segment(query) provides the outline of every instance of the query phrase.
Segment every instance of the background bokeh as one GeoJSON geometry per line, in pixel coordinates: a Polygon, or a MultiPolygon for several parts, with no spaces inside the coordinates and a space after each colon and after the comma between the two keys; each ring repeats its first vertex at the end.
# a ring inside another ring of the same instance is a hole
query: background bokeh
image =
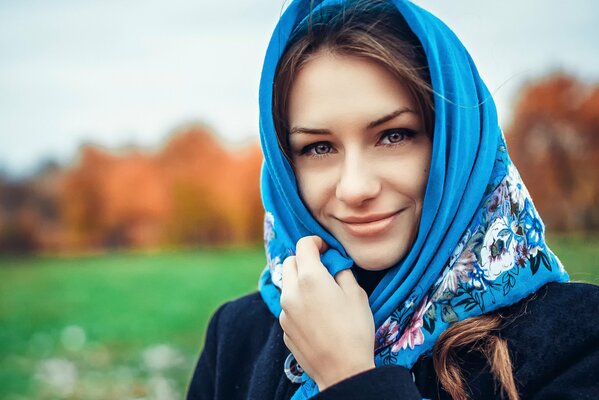
{"type": "MultiPolygon", "coordinates": [[[[113,1],[0,1],[0,324],[0,399],[175,399],[183,397],[204,338],[207,321],[219,304],[257,289],[258,276],[266,261],[261,248],[262,216],[258,177],[262,158],[257,139],[257,91],[262,59],[271,32],[285,4],[281,1],[113,1]]],[[[546,224],[550,245],[575,280],[599,283],[599,54],[596,50],[598,3],[580,0],[569,2],[567,8],[554,1],[498,2],[421,0],[416,2],[445,20],[465,43],[495,99],[512,158],[519,169],[546,224]]]]}

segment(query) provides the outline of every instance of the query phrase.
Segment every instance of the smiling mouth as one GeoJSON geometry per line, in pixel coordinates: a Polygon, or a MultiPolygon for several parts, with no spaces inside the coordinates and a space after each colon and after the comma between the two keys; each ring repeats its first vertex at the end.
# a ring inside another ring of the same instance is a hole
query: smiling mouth
{"type": "Polygon", "coordinates": [[[374,236],[384,233],[389,228],[396,217],[402,210],[390,214],[380,215],[375,215],[364,217],[349,217],[341,219],[338,219],[342,224],[345,230],[354,236],[359,236],[363,237],[374,236]]]}

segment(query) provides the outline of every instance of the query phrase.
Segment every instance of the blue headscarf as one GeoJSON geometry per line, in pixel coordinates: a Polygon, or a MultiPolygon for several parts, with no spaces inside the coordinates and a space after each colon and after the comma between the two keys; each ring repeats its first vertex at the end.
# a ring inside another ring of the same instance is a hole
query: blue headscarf
{"type": "MultiPolygon", "coordinates": [[[[560,262],[547,246],[544,239],[544,226],[516,169],[510,160],[502,132],[498,124],[495,105],[470,56],[453,32],[441,20],[406,0],[389,0],[403,16],[423,47],[428,63],[434,95],[435,125],[431,165],[417,238],[407,255],[388,271],[370,296],[369,300],[376,327],[375,366],[394,364],[411,368],[420,356],[430,352],[440,334],[452,323],[495,310],[517,302],[551,281],[568,281],[568,276],[560,262]]],[[[277,64],[294,29],[306,16],[324,6],[346,3],[340,0],[311,1],[297,0],[291,3],[278,22],[267,50],[260,85],[260,122],[261,144],[265,158],[261,179],[262,198],[265,209],[264,235],[267,263],[260,277],[259,287],[262,298],[277,319],[281,311],[280,301],[282,261],[295,252],[295,245],[302,236],[319,235],[330,245],[321,261],[332,275],[353,265],[352,260],[339,242],[316,221],[301,200],[293,170],[279,146],[273,122],[272,107],[273,83],[277,64]]],[[[288,358],[285,371],[292,381],[303,383],[292,399],[307,399],[318,393],[318,388],[312,379],[288,358]]]]}

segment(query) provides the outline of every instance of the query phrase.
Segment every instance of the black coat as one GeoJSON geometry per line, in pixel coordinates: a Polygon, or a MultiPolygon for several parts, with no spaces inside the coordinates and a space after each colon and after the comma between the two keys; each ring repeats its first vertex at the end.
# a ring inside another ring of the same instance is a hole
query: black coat
{"type": "MultiPolygon", "coordinates": [[[[599,399],[599,286],[579,283],[553,283],[547,285],[528,299],[499,311],[507,320],[499,334],[507,340],[514,367],[514,375],[522,399],[599,399]]],[[[283,332],[277,319],[270,313],[259,294],[255,292],[223,305],[216,311],[209,323],[204,346],[188,390],[187,400],[290,399],[299,386],[289,381],[283,370],[283,364],[289,352],[283,341],[283,332]]],[[[366,371],[330,386],[313,398],[317,400],[336,399],[384,400],[391,399],[414,400],[427,399],[445,399],[450,398],[439,386],[430,358],[421,358],[411,370],[398,366],[387,366],[366,371]]],[[[485,359],[478,352],[463,352],[461,366],[473,399],[491,399],[500,397],[485,359]]]]}

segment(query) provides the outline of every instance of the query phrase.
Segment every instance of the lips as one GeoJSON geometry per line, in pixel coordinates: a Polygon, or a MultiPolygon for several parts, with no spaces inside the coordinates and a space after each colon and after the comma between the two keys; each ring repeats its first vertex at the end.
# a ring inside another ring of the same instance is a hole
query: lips
{"type": "Polygon", "coordinates": [[[373,214],[366,216],[350,216],[341,218],[337,218],[342,224],[345,230],[349,233],[355,236],[375,236],[384,233],[391,225],[400,211],[395,211],[390,213],[385,213],[373,214]]]}
{"type": "Polygon", "coordinates": [[[353,224],[361,224],[374,222],[382,220],[394,215],[399,211],[395,211],[393,212],[374,214],[367,216],[356,216],[340,217],[338,218],[341,222],[353,224]]]}

